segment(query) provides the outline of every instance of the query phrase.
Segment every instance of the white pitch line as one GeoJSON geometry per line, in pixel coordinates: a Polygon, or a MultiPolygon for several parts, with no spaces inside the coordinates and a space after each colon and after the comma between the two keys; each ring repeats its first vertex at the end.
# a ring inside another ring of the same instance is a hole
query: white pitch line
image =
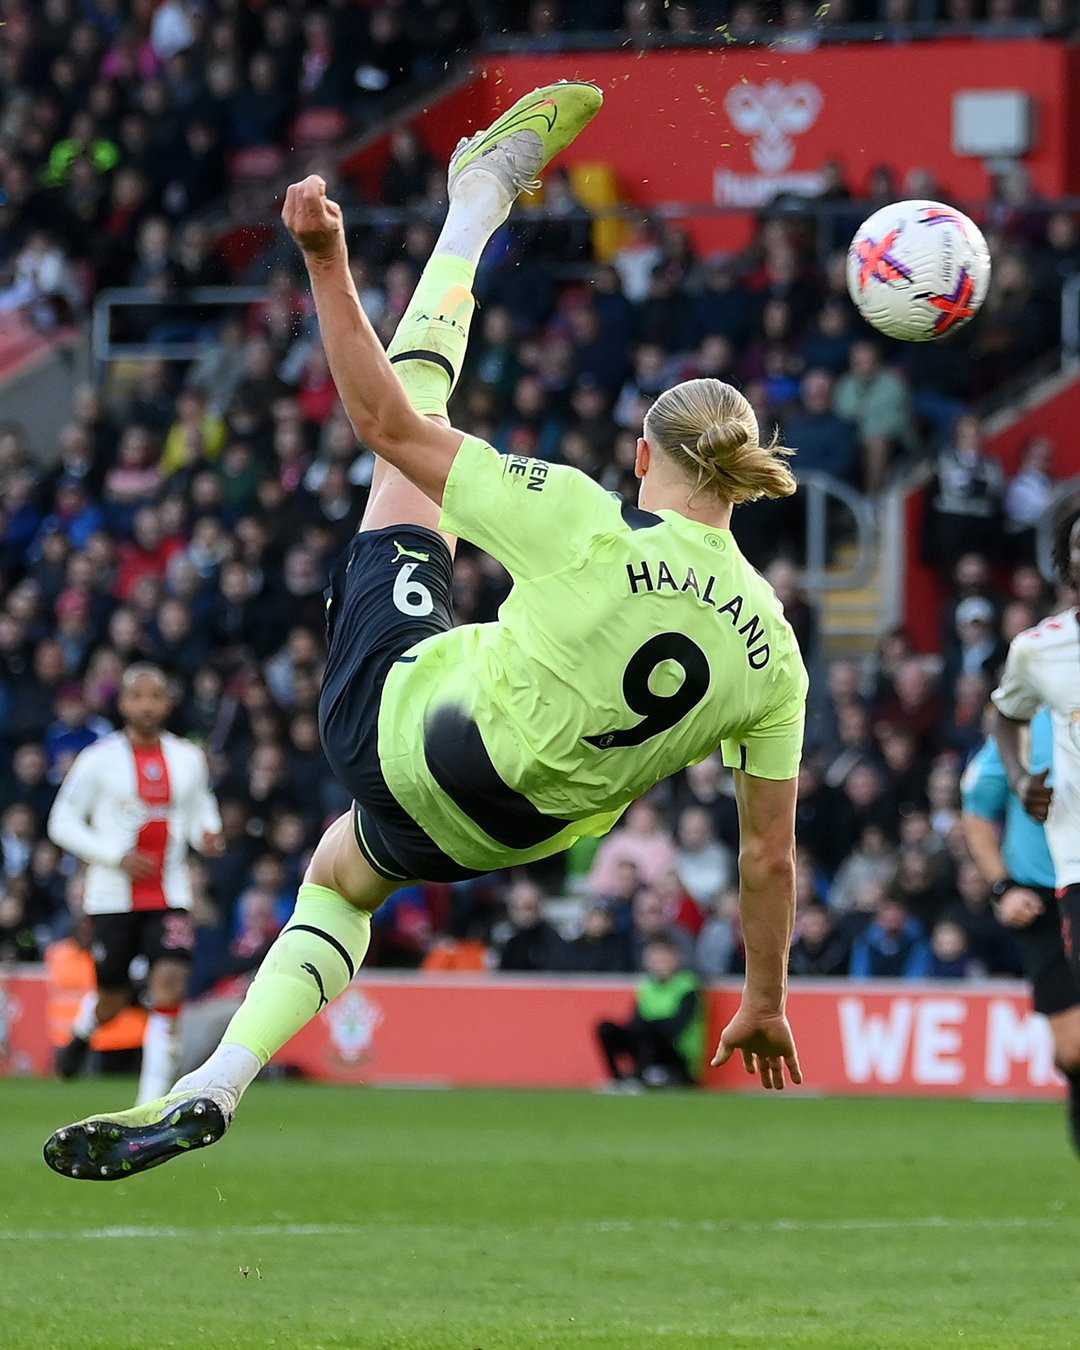
{"type": "MultiPolygon", "coordinates": [[[[607,1220],[532,1225],[532,1232],[589,1232],[606,1233],[664,1229],[722,1234],[925,1230],[967,1228],[994,1230],[1055,1228],[1078,1223],[1080,1216],[1049,1215],[1045,1216],[954,1217],[936,1216],[803,1220],[782,1218],[768,1221],[655,1219],[631,1220],[607,1220]]],[[[31,1241],[97,1241],[163,1239],[204,1239],[210,1235],[242,1238],[356,1236],[368,1233],[386,1233],[387,1222],[374,1223],[308,1224],[284,1223],[225,1226],[213,1224],[203,1227],[147,1226],[114,1226],[67,1230],[19,1229],[0,1230],[0,1242],[31,1241]]],[[[437,1234],[468,1234],[484,1225],[402,1225],[407,1231],[437,1234]]]]}

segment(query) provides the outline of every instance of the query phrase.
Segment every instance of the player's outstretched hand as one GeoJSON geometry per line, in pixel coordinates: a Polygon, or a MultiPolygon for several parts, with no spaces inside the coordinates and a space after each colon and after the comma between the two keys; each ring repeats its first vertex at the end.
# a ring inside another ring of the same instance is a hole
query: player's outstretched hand
{"type": "Polygon", "coordinates": [[[1017,794],[1028,815],[1038,823],[1044,823],[1047,819],[1054,790],[1046,784],[1049,769],[1044,769],[1036,774],[1024,774],[1017,784],[1017,794]]]}
{"type": "Polygon", "coordinates": [[[742,1054],[744,1065],[748,1073],[759,1076],[763,1087],[767,1089],[784,1089],[784,1064],[794,1085],[802,1083],[802,1074],[792,1031],[784,1013],[759,1014],[743,1005],[722,1032],[717,1050],[711,1062],[713,1066],[723,1065],[739,1050],[742,1054]]]}
{"type": "Polygon", "coordinates": [[[340,206],[327,197],[325,181],[317,175],[310,175],[301,182],[290,186],[287,190],[281,219],[306,258],[321,260],[332,258],[344,242],[343,216],[340,206]]]}

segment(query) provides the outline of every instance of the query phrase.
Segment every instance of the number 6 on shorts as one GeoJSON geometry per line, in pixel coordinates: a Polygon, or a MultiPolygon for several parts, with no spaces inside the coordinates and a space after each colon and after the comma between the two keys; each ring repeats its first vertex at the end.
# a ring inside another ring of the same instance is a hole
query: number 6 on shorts
{"type": "Polygon", "coordinates": [[[432,613],[434,606],[433,598],[429,589],[418,581],[413,580],[413,574],[419,565],[415,562],[410,562],[403,565],[398,572],[394,583],[392,595],[393,601],[397,609],[408,616],[424,617],[432,613]]]}

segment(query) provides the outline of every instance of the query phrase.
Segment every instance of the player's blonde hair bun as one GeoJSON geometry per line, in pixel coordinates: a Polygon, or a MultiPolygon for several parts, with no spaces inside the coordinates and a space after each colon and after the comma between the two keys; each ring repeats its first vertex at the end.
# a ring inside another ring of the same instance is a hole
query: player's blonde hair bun
{"type": "Polygon", "coordinates": [[[695,448],[698,454],[707,459],[720,462],[733,455],[745,446],[750,439],[750,431],[742,422],[731,421],[720,424],[714,424],[700,434],[695,448]]]}
{"type": "Polygon", "coordinates": [[[746,398],[730,385],[715,378],[688,380],[661,394],[645,416],[644,435],[652,450],[661,452],[696,479],[692,496],[705,489],[734,505],[764,497],[781,497],[793,494],[798,486],[785,459],[794,451],[778,444],[777,433],[765,447],[760,444],[756,415],[746,398]]]}

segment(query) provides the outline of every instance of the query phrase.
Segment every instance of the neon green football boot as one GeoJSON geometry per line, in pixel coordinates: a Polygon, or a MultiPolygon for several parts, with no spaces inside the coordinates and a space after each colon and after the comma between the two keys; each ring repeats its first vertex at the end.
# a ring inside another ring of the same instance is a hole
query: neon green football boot
{"type": "Polygon", "coordinates": [[[55,1171],[70,1178],[85,1180],[120,1180],[164,1163],[177,1156],[218,1141],[230,1126],[234,1109],[227,1093],[215,1091],[194,1092],[176,1091],[154,1101],[110,1115],[93,1116],[55,1131],[43,1148],[45,1162],[55,1171]]]}
{"type": "Polygon", "coordinates": [[[450,194],[466,170],[481,169],[490,173],[515,195],[536,185],[537,176],[557,154],[568,146],[600,110],[604,94],[595,84],[581,81],[562,81],[536,90],[520,99],[486,129],[460,141],[451,158],[448,175],[448,187],[450,194]]]}

